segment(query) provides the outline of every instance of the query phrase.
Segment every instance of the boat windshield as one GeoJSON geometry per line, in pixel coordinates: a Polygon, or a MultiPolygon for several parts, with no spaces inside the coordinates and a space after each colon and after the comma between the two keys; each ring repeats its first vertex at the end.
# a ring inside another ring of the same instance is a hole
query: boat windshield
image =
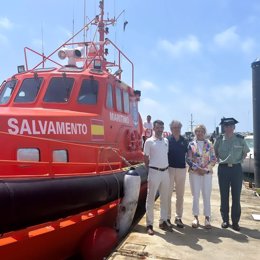
{"type": "Polygon", "coordinates": [[[68,102],[74,82],[74,79],[72,78],[68,78],[64,77],[60,78],[56,77],[58,78],[52,78],[50,82],[47,90],[44,97],[44,102],[52,102],[61,103],[68,102]]]}
{"type": "Polygon", "coordinates": [[[28,78],[24,80],[23,81],[18,93],[15,98],[14,102],[17,103],[24,103],[33,102],[36,98],[40,89],[43,78],[28,78]]]}
{"type": "Polygon", "coordinates": [[[91,79],[89,80],[83,80],[79,94],[78,99],[78,103],[81,104],[92,104],[92,105],[97,103],[98,89],[98,81],[91,79]]]}
{"type": "Polygon", "coordinates": [[[1,87],[0,100],[0,104],[4,104],[8,103],[13,92],[16,86],[17,81],[18,80],[14,79],[13,80],[6,82],[4,86],[1,87]]]}

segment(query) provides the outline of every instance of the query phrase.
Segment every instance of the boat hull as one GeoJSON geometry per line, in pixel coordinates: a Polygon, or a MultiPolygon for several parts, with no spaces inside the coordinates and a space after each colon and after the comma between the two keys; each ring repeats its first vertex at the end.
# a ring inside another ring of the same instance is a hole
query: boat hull
{"type": "Polygon", "coordinates": [[[11,231],[53,220],[71,215],[91,209],[97,208],[110,202],[122,197],[123,192],[122,185],[124,176],[124,172],[119,172],[121,173],[83,177],[58,178],[17,180],[9,180],[3,181],[0,185],[0,202],[4,207],[4,211],[0,218],[0,232],[6,232],[11,231]]]}
{"type": "MultiPolygon", "coordinates": [[[[64,259],[79,253],[83,238],[92,234],[96,230],[105,227],[111,229],[111,235],[115,227],[119,205],[124,193],[123,182],[126,171],[122,171],[115,173],[95,176],[49,179],[25,180],[7,180],[0,185],[0,199],[6,209],[0,217],[1,223],[1,233],[5,232],[0,241],[0,257],[4,259],[64,259]]],[[[142,165],[135,169],[141,178],[141,184],[137,208],[138,211],[143,210],[146,196],[147,184],[147,172],[145,167],[142,165]]],[[[90,250],[98,250],[99,244],[94,249],[90,244],[90,250]]]]}
{"type": "MultiPolygon", "coordinates": [[[[27,234],[24,230],[22,235],[20,232],[10,234],[5,241],[0,242],[0,255],[1,259],[19,260],[23,259],[38,260],[44,260],[49,259],[51,260],[66,259],[74,255],[79,254],[82,240],[87,234],[92,232],[100,227],[108,227],[113,228],[114,223],[117,213],[117,203],[115,203],[113,207],[109,209],[109,204],[107,209],[105,206],[103,209],[85,212],[85,214],[71,216],[65,220],[48,223],[44,226],[30,228],[27,234]]],[[[90,244],[89,249],[93,250],[90,244]]]]}

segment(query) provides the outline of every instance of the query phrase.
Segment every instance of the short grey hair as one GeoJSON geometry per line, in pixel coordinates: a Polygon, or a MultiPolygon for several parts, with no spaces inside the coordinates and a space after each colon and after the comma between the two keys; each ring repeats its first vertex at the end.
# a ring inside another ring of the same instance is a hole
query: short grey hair
{"type": "Polygon", "coordinates": [[[172,121],[169,126],[170,128],[171,129],[172,129],[174,124],[176,124],[181,127],[182,127],[182,123],[180,121],[176,120],[172,120],[172,121]]]}
{"type": "Polygon", "coordinates": [[[200,124],[196,125],[196,127],[194,129],[194,134],[198,129],[202,129],[203,130],[205,135],[206,135],[207,131],[206,127],[204,126],[206,125],[200,124]]]}

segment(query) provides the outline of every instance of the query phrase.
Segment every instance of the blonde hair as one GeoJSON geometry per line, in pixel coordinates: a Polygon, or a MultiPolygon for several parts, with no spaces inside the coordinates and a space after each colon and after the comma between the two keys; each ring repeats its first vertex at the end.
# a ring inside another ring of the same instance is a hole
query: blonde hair
{"type": "Polygon", "coordinates": [[[199,124],[195,127],[194,132],[195,134],[197,130],[202,129],[204,132],[205,135],[207,131],[205,126],[203,124],[199,124]]]}

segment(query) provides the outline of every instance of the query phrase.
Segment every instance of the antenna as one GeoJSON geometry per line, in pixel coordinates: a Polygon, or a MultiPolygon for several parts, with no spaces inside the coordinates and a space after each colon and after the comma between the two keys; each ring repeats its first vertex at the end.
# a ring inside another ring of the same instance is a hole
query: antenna
{"type": "MultiPolygon", "coordinates": [[[[96,23],[98,27],[99,39],[100,42],[103,43],[105,39],[105,34],[108,34],[109,32],[107,28],[104,28],[108,25],[112,25],[114,26],[119,18],[125,11],[124,9],[115,19],[115,17],[110,19],[104,19],[104,0],[100,0],[99,5],[100,12],[99,17],[97,14],[95,22],[96,23]]],[[[105,45],[101,44],[99,49],[100,53],[100,57],[104,57],[104,46],[105,45]]]]}
{"type": "MultiPolygon", "coordinates": [[[[72,27],[72,35],[74,35],[74,3],[76,2],[73,2],[73,14],[72,27]]],[[[72,38],[72,45],[74,42],[74,38],[72,38]]]]}
{"type": "Polygon", "coordinates": [[[43,36],[43,24],[41,24],[41,31],[42,45],[42,55],[43,59],[42,66],[44,69],[44,63],[45,65],[44,59],[45,55],[44,57],[44,49],[43,36]]]}
{"type": "MultiPolygon", "coordinates": [[[[84,23],[84,27],[86,24],[86,0],[84,0],[84,11],[83,9],[84,13],[84,17],[83,21],[84,23]]],[[[86,39],[86,29],[84,29],[83,34],[83,40],[85,43],[86,39]]]]}
{"type": "Polygon", "coordinates": [[[191,113],[190,127],[192,133],[193,132],[193,128],[194,124],[192,123],[194,123],[193,116],[191,113]]]}

